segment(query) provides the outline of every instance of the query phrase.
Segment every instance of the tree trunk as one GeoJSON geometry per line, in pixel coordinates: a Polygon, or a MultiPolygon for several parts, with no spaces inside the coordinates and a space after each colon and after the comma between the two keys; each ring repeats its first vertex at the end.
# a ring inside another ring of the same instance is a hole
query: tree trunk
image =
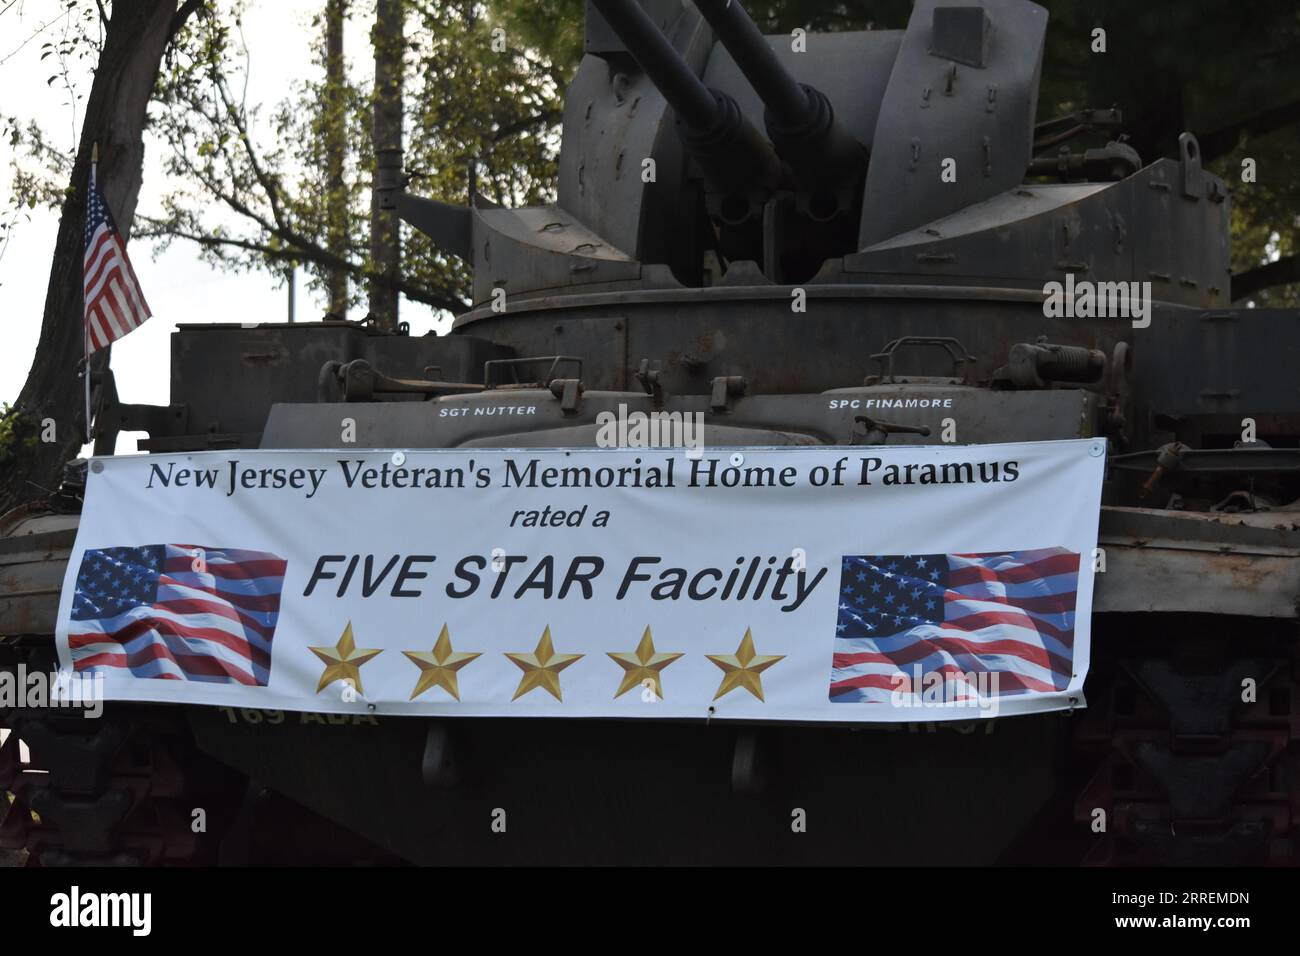
{"type": "Polygon", "coordinates": [[[1231,276],[1231,300],[1236,302],[1254,295],[1262,290],[1285,284],[1300,283],[1300,254],[1294,254],[1231,276]]]}
{"type": "MultiPolygon", "coordinates": [[[[347,0],[326,0],[326,76],[324,94],[324,142],[326,166],[326,239],[328,252],[342,259],[348,258],[348,198],[344,177],[347,126],[343,44],[343,32],[347,0]]],[[[338,318],[346,318],[348,303],[348,275],[341,270],[333,270],[327,274],[326,288],[329,312],[338,318]]]]}
{"type": "Polygon", "coordinates": [[[402,84],[404,68],[404,29],[402,0],[377,0],[376,22],[372,34],[372,43],[375,55],[375,72],[373,118],[374,167],[372,182],[371,232],[370,236],[372,269],[369,285],[369,310],[380,327],[396,331],[398,318],[400,265],[400,225],[394,210],[380,208],[380,192],[372,187],[386,181],[393,182],[402,174],[402,84]]]}
{"type": "Polygon", "coordinates": [[[1243,135],[1255,139],[1300,122],[1300,99],[1278,107],[1240,119],[1230,125],[1198,137],[1203,165],[1207,164],[1237,148],[1243,135]]]}
{"type": "MultiPolygon", "coordinates": [[[[98,183],[125,242],[129,234],[142,180],[143,146],[142,135],[147,109],[166,45],[195,5],[187,2],[178,12],[176,0],[116,0],[105,30],[104,42],[91,87],[69,189],[62,207],[39,341],[30,371],[15,406],[27,434],[38,435],[46,418],[54,421],[54,441],[16,446],[0,471],[0,514],[23,501],[44,497],[58,485],[63,464],[78,453],[85,436],[84,399],[77,368],[83,357],[83,257],[85,205],[93,144],[99,144],[98,183]]],[[[107,368],[109,349],[101,349],[92,355],[92,369],[107,368]]]]}

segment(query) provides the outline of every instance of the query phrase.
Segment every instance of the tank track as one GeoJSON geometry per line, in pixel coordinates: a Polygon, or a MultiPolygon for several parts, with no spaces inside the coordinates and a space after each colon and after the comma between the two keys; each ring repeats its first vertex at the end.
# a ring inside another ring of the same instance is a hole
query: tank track
{"type": "MultiPolygon", "coordinates": [[[[231,792],[238,801],[238,782],[227,772],[200,757],[177,710],[106,704],[102,715],[94,720],[72,709],[11,710],[0,714],[0,726],[11,731],[0,750],[0,791],[6,795],[0,823],[0,850],[25,851],[27,866],[95,865],[115,866],[200,864],[214,860],[214,838],[228,818],[231,792]],[[20,759],[20,739],[31,754],[28,763],[20,759]],[[202,809],[202,828],[195,822],[202,809]]],[[[0,668],[13,670],[21,659],[31,668],[49,665],[48,655],[12,646],[0,647],[0,668]]]]}
{"type": "MultiPolygon", "coordinates": [[[[1088,688],[1089,707],[1074,715],[1068,772],[1079,783],[1072,809],[1075,831],[1088,839],[1059,843],[1082,848],[1084,865],[1295,865],[1300,862],[1300,646],[1293,623],[1162,614],[1147,616],[1102,616],[1094,629],[1094,658],[1088,688]],[[1254,681],[1254,700],[1243,701],[1243,681],[1254,681]]],[[[89,865],[198,865],[230,859],[218,841],[249,808],[251,790],[245,778],[198,753],[180,708],[108,705],[99,720],[54,710],[0,712],[0,726],[12,731],[0,750],[0,851],[25,851],[28,866],[89,865]],[[195,809],[206,811],[206,833],[192,829],[195,809]],[[19,738],[30,749],[30,762],[20,763],[19,738]]],[[[39,653],[14,643],[0,644],[0,669],[50,667],[46,641],[39,653]]],[[[310,814],[295,805],[273,821],[277,845],[310,814]]],[[[292,841],[301,847],[287,858],[304,863],[323,832],[312,831],[292,841]]]]}
{"type": "Polygon", "coordinates": [[[1300,659],[1295,624],[1193,615],[1149,615],[1095,624],[1093,674],[1088,683],[1089,706],[1080,716],[1075,735],[1075,756],[1093,760],[1095,770],[1074,801],[1074,820],[1094,834],[1084,865],[1295,865],[1300,862],[1300,659]]]}

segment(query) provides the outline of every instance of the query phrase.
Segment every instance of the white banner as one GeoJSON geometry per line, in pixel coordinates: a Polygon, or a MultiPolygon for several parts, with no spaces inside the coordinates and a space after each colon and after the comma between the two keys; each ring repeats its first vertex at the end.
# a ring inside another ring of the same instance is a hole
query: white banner
{"type": "Polygon", "coordinates": [[[63,668],[103,675],[106,698],[327,713],[752,719],[842,722],[959,719],[1082,707],[1104,449],[1100,439],[977,446],[713,448],[694,458],[678,450],[236,451],[94,459],[82,519],[62,594],[58,643],[63,668]]]}

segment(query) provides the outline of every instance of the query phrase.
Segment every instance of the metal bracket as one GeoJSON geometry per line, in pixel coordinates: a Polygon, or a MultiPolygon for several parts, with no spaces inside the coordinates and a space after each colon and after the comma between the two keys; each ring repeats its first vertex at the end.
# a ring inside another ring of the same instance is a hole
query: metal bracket
{"type": "Polygon", "coordinates": [[[152,438],[165,435],[186,434],[189,426],[189,409],[184,403],[161,406],[138,404],[125,404],[120,402],[113,372],[110,368],[91,371],[91,384],[95,388],[92,413],[94,424],[94,449],[96,454],[103,455],[113,454],[119,432],[144,431],[152,438]]]}
{"type": "Polygon", "coordinates": [[[568,415],[576,414],[580,396],[583,390],[583,382],[579,379],[554,379],[549,384],[549,390],[559,400],[562,413],[568,415]]]}
{"type": "Polygon", "coordinates": [[[657,360],[652,363],[650,359],[642,359],[638,369],[635,373],[635,377],[647,394],[651,396],[653,404],[657,408],[662,406],[664,399],[664,392],[662,384],[662,376],[661,363],[657,360]]]}
{"type": "Polygon", "coordinates": [[[744,395],[748,386],[747,380],[741,376],[719,376],[712,379],[710,407],[713,412],[721,412],[729,410],[731,398],[744,395]]]}

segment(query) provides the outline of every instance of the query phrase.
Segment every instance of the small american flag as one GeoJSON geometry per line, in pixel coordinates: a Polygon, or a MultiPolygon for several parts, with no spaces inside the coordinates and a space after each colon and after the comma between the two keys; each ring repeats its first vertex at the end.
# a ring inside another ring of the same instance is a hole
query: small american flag
{"type": "Polygon", "coordinates": [[[843,559],[830,688],[831,702],[889,703],[892,691],[921,692],[911,679],[915,673],[942,675],[943,681],[960,681],[959,675],[986,673],[997,676],[995,696],[1064,690],[1073,675],[1074,626],[1080,555],[1063,547],[1036,550],[980,554],[847,556],[843,559]]]}
{"type": "Polygon", "coordinates": [[[151,313],[104,198],[98,189],[92,172],[87,204],[83,269],[85,338],[87,355],[125,335],[149,318],[151,313]]]}
{"type": "Polygon", "coordinates": [[[74,671],[119,667],[140,678],[157,678],[267,686],[269,679],[272,640],[277,620],[286,561],[271,553],[171,544],[86,550],[82,560],[73,597],[69,641],[74,671]]]}

